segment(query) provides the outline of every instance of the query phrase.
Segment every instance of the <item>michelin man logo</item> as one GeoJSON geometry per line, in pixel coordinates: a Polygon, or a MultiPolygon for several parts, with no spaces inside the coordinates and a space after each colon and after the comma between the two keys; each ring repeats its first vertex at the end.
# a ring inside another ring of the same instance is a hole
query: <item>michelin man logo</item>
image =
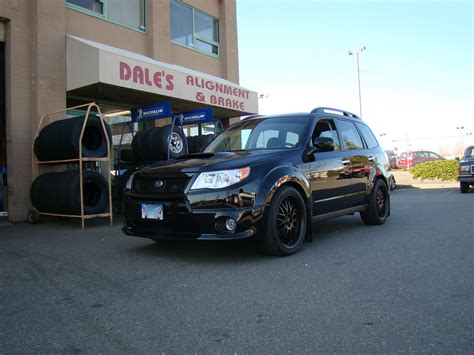
{"type": "Polygon", "coordinates": [[[138,108],[137,111],[137,119],[138,121],[142,119],[143,117],[143,110],[142,108],[138,108]]]}

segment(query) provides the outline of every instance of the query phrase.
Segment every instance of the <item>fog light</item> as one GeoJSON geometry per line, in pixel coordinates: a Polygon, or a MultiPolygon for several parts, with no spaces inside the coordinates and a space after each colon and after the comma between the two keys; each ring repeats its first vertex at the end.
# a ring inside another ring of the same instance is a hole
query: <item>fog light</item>
{"type": "Polygon", "coordinates": [[[225,228],[230,232],[234,232],[237,226],[237,221],[230,217],[226,219],[225,224],[225,228]]]}

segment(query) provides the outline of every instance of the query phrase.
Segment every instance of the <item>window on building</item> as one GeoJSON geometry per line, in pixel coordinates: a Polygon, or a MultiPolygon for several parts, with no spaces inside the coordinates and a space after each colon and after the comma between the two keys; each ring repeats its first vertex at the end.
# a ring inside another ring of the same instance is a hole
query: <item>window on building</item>
{"type": "Polygon", "coordinates": [[[213,17],[178,0],[170,0],[171,41],[178,44],[188,47],[193,48],[206,53],[219,56],[219,21],[213,17]]]}
{"type": "Polygon", "coordinates": [[[142,31],[146,31],[145,20],[145,0],[66,0],[68,7],[88,13],[105,19],[114,23],[142,31]]]}

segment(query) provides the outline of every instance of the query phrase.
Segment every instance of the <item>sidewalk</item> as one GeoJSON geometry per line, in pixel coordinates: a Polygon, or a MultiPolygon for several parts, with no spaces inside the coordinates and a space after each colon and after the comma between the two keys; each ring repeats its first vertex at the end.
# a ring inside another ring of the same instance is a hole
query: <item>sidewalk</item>
{"type": "Polygon", "coordinates": [[[439,188],[459,188],[459,182],[455,181],[430,180],[422,180],[413,178],[410,172],[406,171],[396,170],[391,170],[396,180],[397,188],[413,187],[422,189],[439,188]]]}

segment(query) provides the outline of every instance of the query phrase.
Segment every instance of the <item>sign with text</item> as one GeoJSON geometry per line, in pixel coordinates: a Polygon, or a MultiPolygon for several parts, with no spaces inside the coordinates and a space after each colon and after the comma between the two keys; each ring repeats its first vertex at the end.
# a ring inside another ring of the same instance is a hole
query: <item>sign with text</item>
{"type": "Polygon", "coordinates": [[[131,116],[132,122],[141,122],[153,120],[163,118],[171,117],[171,102],[164,102],[162,103],[156,104],[148,106],[131,109],[131,116]]]}
{"type": "Polygon", "coordinates": [[[173,117],[178,117],[181,121],[183,125],[197,124],[205,122],[211,122],[212,120],[212,108],[204,108],[200,110],[199,110],[180,113],[176,113],[173,117]]]}
{"type": "Polygon", "coordinates": [[[165,100],[182,100],[202,106],[224,109],[219,111],[214,110],[214,116],[218,112],[223,117],[233,117],[258,112],[258,94],[236,83],[214,75],[163,62],[110,46],[68,35],[67,40],[67,91],[73,90],[101,83],[134,90],[168,98],[165,100]]]}

